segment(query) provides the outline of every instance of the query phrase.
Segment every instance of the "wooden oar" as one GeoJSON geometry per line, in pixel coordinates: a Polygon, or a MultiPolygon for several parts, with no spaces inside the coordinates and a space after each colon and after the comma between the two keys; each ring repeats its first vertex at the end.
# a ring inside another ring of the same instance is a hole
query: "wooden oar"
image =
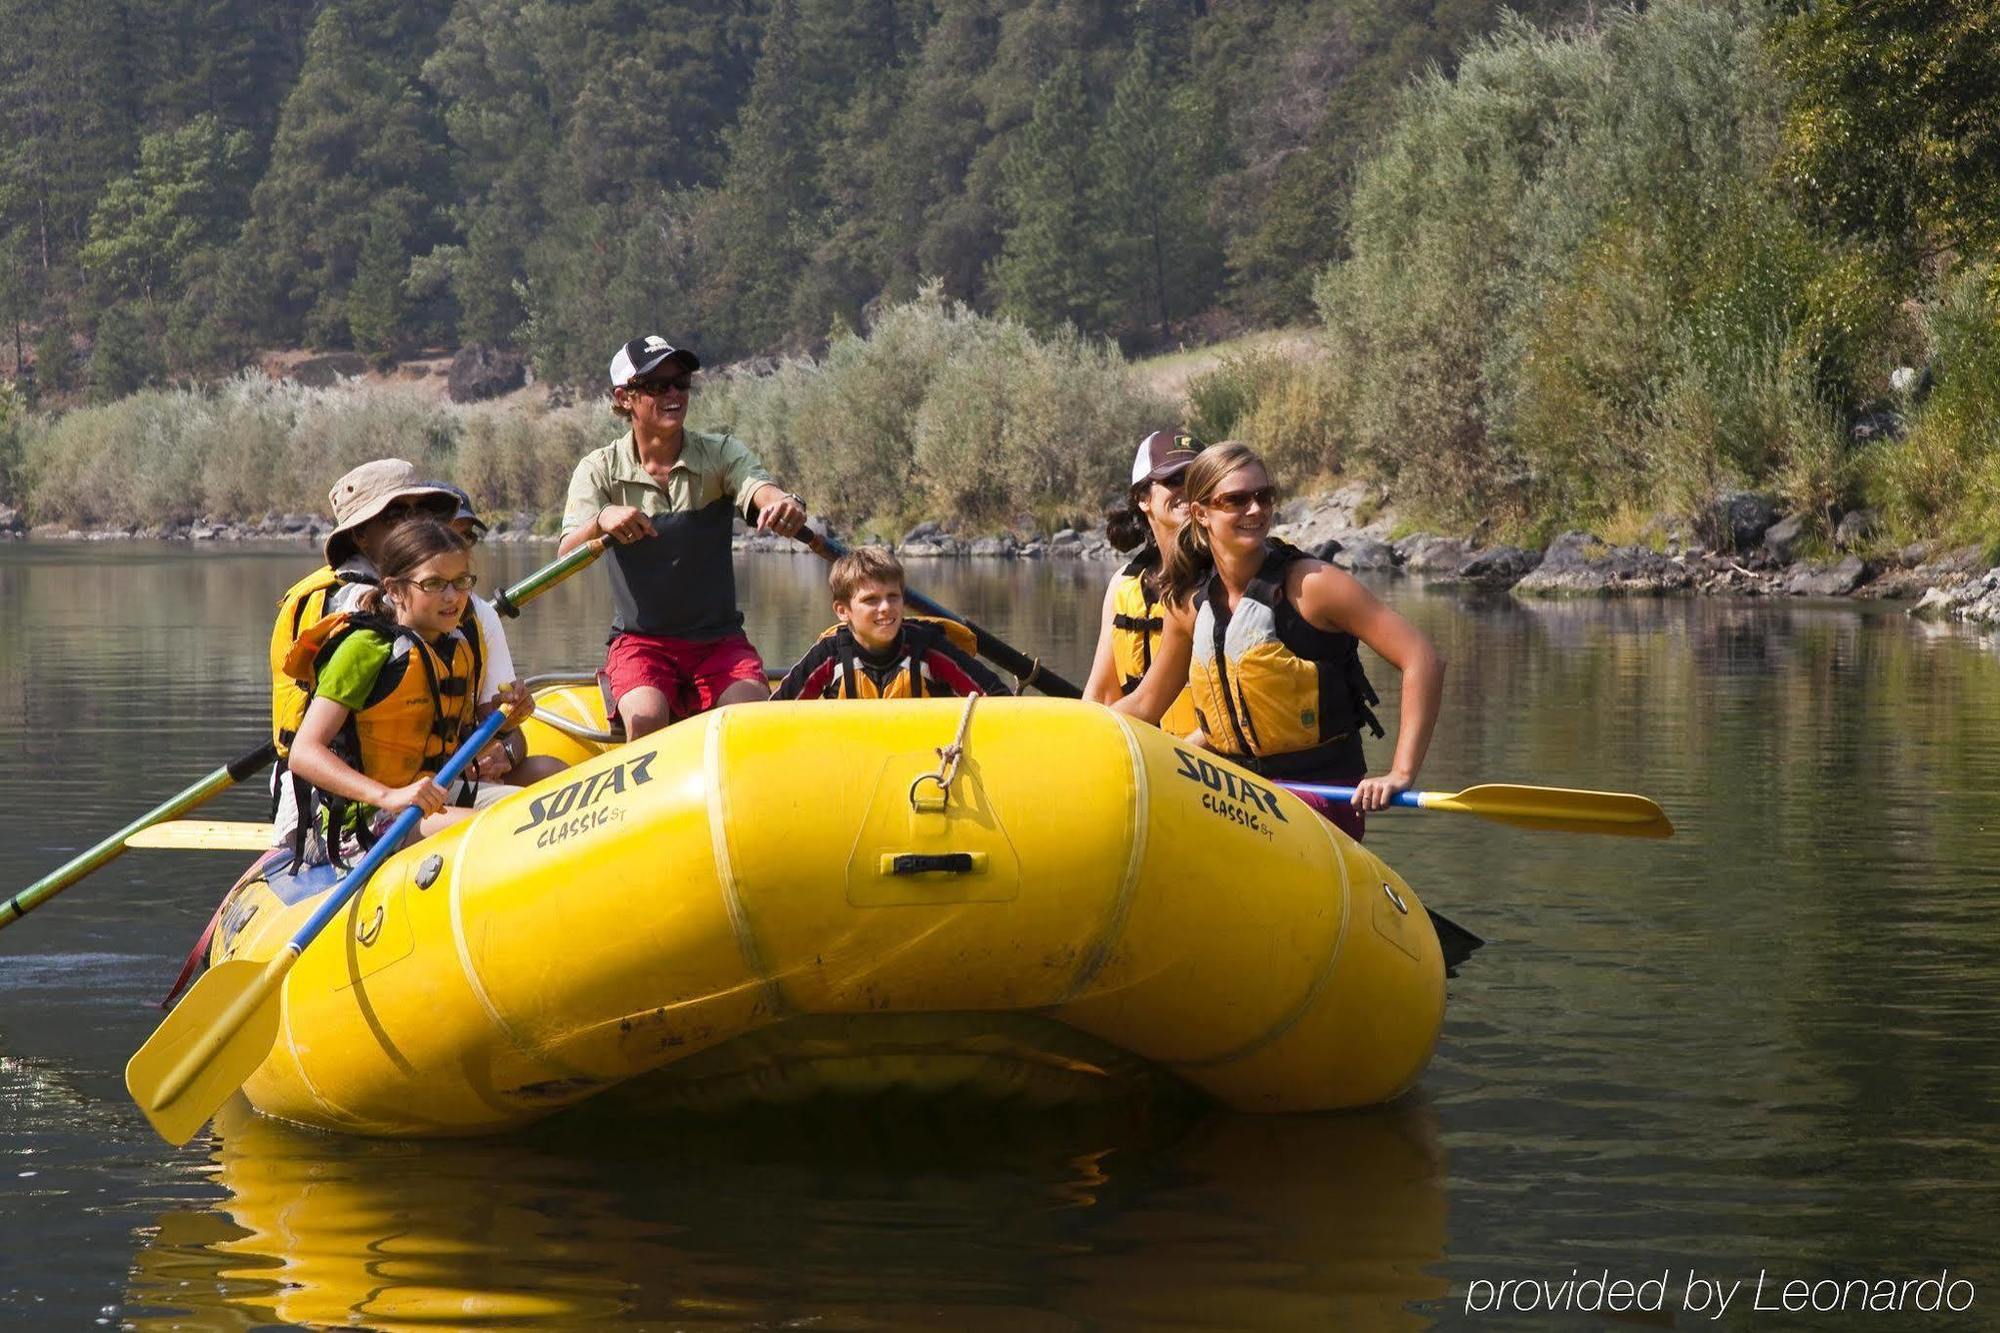
{"type": "MultiPolygon", "coordinates": [[[[1403,791],[1391,798],[1395,806],[1471,814],[1488,820],[1530,829],[1627,837],[1670,838],[1674,827],[1658,804],[1645,797],[1633,794],[1509,784],[1482,784],[1451,793],[1403,791]]],[[[1292,791],[1329,800],[1351,801],[1355,787],[1279,782],[1292,791]]]]}
{"type": "MultiPolygon", "coordinates": [[[[1073,699],[1082,698],[1081,689],[1033,658],[1010,645],[979,625],[905,586],[905,600],[923,613],[961,623],[975,636],[980,654],[1016,676],[1024,686],[1032,686],[1049,696],[1073,699]]],[[[796,538],[830,563],[848,552],[837,539],[803,529],[796,538]]]]}
{"type": "Polygon", "coordinates": [[[216,770],[16,894],[0,908],[1,929],[123,853],[137,833],[157,823],[177,818],[266,767],[275,757],[275,745],[270,740],[216,770]]]}
{"type": "MultiPolygon", "coordinates": [[[[342,879],[284,947],[268,961],[232,960],[215,965],[204,975],[126,1065],[126,1087],[157,1131],[170,1143],[184,1144],[264,1061],[276,1038],[281,1015],[279,990],[296,960],[422,820],[422,811],[413,806],[402,811],[360,863],[342,879]]],[[[462,743],[434,779],[437,787],[448,788],[509,719],[505,710],[496,710],[462,743]]]]}
{"type": "MultiPolygon", "coordinates": [[[[179,818],[269,765],[276,757],[275,745],[268,741],[213,772],[0,904],[1,929],[113,860],[131,846],[160,845],[134,841],[135,835],[157,824],[179,818]]],[[[610,541],[605,537],[582,545],[502,591],[493,601],[495,609],[508,616],[518,616],[520,607],[599,557],[610,541]]]]}
{"type": "Polygon", "coordinates": [[[268,850],[272,847],[273,829],[269,823],[241,821],[174,820],[160,823],[134,833],[127,841],[127,848],[152,849],[252,851],[268,850]]]}

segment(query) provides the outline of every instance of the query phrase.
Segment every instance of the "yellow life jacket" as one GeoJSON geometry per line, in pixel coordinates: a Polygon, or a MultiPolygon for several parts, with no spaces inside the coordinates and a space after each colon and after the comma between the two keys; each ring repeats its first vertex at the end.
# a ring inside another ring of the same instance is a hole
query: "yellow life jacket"
{"type": "MultiPolygon", "coordinates": [[[[280,599],[269,646],[272,681],[272,736],[280,761],[286,756],[310,700],[309,688],[289,673],[285,664],[303,632],[328,616],[328,608],[338,589],[358,584],[373,586],[375,581],[350,572],[344,574],[324,565],[293,584],[280,599]]],[[[486,651],[478,620],[469,606],[459,631],[471,644],[477,660],[484,662],[486,651]]]]}
{"type": "Polygon", "coordinates": [[[860,647],[846,624],[837,624],[820,635],[821,641],[832,639],[837,669],[823,697],[833,699],[896,699],[956,694],[954,690],[923,687],[928,678],[923,662],[929,650],[946,641],[969,656],[977,657],[977,638],[967,626],[947,618],[906,615],[903,624],[903,645],[905,652],[897,672],[884,687],[860,665],[860,647]]]}
{"type": "MultiPolygon", "coordinates": [[[[1122,693],[1128,695],[1136,689],[1152,662],[1164,627],[1163,607],[1155,583],[1162,560],[1157,548],[1148,546],[1114,577],[1112,596],[1113,618],[1111,644],[1114,666],[1122,693]]],[[[1185,687],[1160,718],[1158,725],[1172,736],[1188,737],[1199,728],[1191,692],[1185,687]]]]}
{"type": "Polygon", "coordinates": [[[1197,591],[1189,685],[1208,746],[1222,753],[1259,760],[1296,755],[1341,743],[1357,746],[1356,730],[1364,725],[1378,738],[1384,733],[1370,706],[1379,701],[1362,668],[1354,635],[1322,630],[1308,622],[1284,593],[1287,569],[1294,561],[1310,557],[1288,544],[1273,539],[1268,556],[1232,614],[1218,573],[1197,591]]]}
{"type": "Polygon", "coordinates": [[[272,685],[272,736],[279,758],[286,756],[309,701],[308,689],[286,671],[286,661],[302,632],[326,616],[328,604],[337,589],[355,580],[343,576],[330,567],[324,565],[293,584],[279,599],[269,650],[272,685]]]}
{"type": "Polygon", "coordinates": [[[306,627],[287,655],[283,668],[310,698],[316,686],[318,669],[346,635],[367,628],[393,639],[389,671],[402,660],[400,676],[388,690],[352,715],[333,748],[342,759],[369,777],[391,787],[405,785],[424,772],[438,772],[462,735],[472,730],[482,655],[475,640],[456,630],[444,639],[444,652],[417,633],[386,620],[339,611],[306,627]]]}

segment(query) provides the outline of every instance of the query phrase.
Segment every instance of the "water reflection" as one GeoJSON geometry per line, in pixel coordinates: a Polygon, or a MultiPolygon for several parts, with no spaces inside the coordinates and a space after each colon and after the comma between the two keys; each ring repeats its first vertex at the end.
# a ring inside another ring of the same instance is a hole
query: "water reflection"
{"type": "Polygon", "coordinates": [[[1420,1102],[1356,1116],[1259,1118],[1209,1115],[1172,1101],[1016,1114],[991,1106],[831,1101],[725,1121],[649,1115],[629,1096],[522,1137],[472,1142],[381,1143],[293,1130],[234,1103],[218,1124],[213,1173],[226,1199],[161,1213],[134,1261],[126,1312],[134,1328],[247,1327],[268,1321],[396,1329],[477,1326],[567,1328],[609,1320],[686,1327],[803,1322],[840,1327],[1018,1327],[1052,1315],[1154,1327],[1418,1327],[1412,1304],[1441,1297],[1446,1215],[1434,1114],[1420,1102]]]}
{"type": "MultiPolygon", "coordinates": [[[[42,1243],[0,1248],[0,1310],[40,1327],[128,1317],[151,1326],[250,1327],[282,1319],[468,1326],[501,1320],[463,1307],[469,1292],[518,1302],[526,1324],[830,1324],[1360,1326],[1454,1320],[1468,1279],[1563,1275],[1573,1266],[1871,1276],[1951,1266],[2000,1296],[1990,1237],[2000,1214],[2000,1142],[1989,1130],[2000,1078],[2000,934],[1991,917],[2000,828],[2000,667],[1994,640],[1907,622],[1894,608],[1705,601],[1528,603],[1387,582],[1384,594],[1441,643],[1453,666],[1425,786],[1509,780],[1648,792],[1681,829],[1669,844],[1544,835],[1427,815],[1384,816],[1369,839],[1436,906],[1492,941],[1456,982],[1424,1105],[1334,1120],[1208,1119],[1151,1107],[1095,1119],[813,1108],[758,1125],[564,1119],[542,1136],[473,1144],[374,1145],[231,1121],[211,1149],[166,1150],[124,1098],[117,1072],[157,1019],[156,1001],[242,856],[135,853],[0,936],[0,1094],[11,1173],[0,1184],[11,1232],[42,1243]]],[[[257,740],[268,714],[264,645],[277,593],[311,565],[310,551],[0,545],[0,882],[20,885],[257,740]]],[[[912,583],[1080,677],[1106,566],[921,561],[912,583]]],[[[828,622],[822,565],[805,558],[739,564],[752,635],[775,664],[802,649],[828,622]]],[[[610,610],[602,579],[583,577],[535,604],[509,631],[524,671],[596,664],[610,610]]],[[[481,575],[517,578],[549,556],[541,546],[487,552],[481,575]]],[[[210,808],[217,818],[258,818],[263,802],[239,791],[210,808]]]]}

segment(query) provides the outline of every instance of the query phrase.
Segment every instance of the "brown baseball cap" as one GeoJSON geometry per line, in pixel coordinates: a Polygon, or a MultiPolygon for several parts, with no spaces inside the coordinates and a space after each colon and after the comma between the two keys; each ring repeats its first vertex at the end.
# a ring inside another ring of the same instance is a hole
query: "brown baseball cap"
{"type": "Polygon", "coordinates": [[[423,480],[413,464],[399,458],[372,460],[346,473],[335,483],[328,495],[336,525],[325,541],[324,551],[328,565],[336,567],[355,551],[354,533],[363,525],[386,512],[393,503],[406,497],[421,500],[445,518],[457,511],[459,496],[438,484],[423,480]]]}
{"type": "Polygon", "coordinates": [[[1149,434],[1140,442],[1132,469],[1131,482],[1132,486],[1167,480],[1185,470],[1206,445],[1189,433],[1161,430],[1149,434]]]}

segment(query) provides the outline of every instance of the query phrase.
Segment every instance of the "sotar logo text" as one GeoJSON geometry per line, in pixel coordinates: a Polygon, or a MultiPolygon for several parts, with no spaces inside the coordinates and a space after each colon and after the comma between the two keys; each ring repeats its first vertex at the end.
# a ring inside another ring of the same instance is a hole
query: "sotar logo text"
{"type": "Polygon", "coordinates": [[[1274,832],[1264,817],[1269,816],[1279,822],[1289,822],[1272,789],[1236,776],[1207,760],[1177,747],[1178,775],[1204,787],[1202,803],[1205,809],[1270,838],[1274,832]]]}
{"type": "Polygon", "coordinates": [[[568,784],[548,795],[535,798],[530,805],[530,820],[513,831],[518,834],[586,810],[609,795],[625,791],[627,787],[643,785],[651,780],[649,770],[657,754],[648,753],[568,784]]]}

